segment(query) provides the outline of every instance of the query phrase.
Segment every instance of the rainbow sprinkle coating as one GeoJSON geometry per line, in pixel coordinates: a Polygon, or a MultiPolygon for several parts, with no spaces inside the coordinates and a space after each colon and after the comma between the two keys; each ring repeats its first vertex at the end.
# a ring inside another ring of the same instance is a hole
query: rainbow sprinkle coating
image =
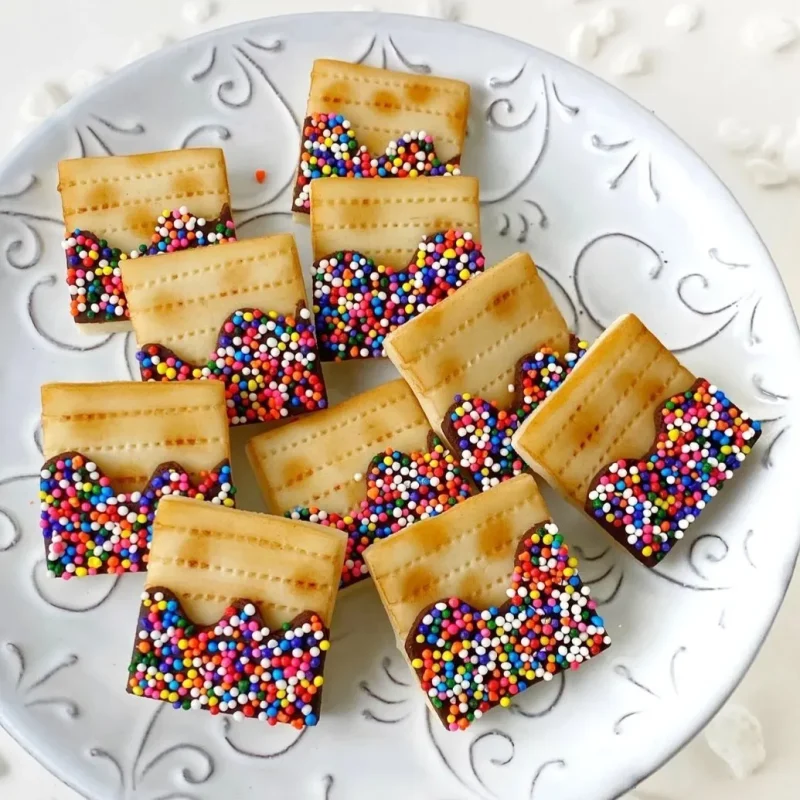
{"type": "Polygon", "coordinates": [[[583,585],[577,570],[578,565],[554,524],[545,521],[526,532],[518,547],[506,603],[498,607],[478,610],[456,597],[445,599],[425,609],[410,630],[406,640],[406,651],[423,690],[448,731],[462,730],[496,705],[508,707],[514,697],[539,681],[551,680],[560,670],[574,669],[609,646],[610,640],[587,587],[583,585]]]}
{"type": "Polygon", "coordinates": [[[204,366],[196,366],[179,358],[169,349],[157,344],[145,344],[137,353],[142,379],[148,381],[222,380],[225,384],[228,422],[233,426],[279,419],[325,408],[327,404],[326,388],[319,364],[313,322],[309,311],[302,302],[294,316],[249,309],[237,310],[223,323],[215,349],[204,366]]]}
{"type": "Polygon", "coordinates": [[[444,434],[460,457],[460,465],[468,471],[477,487],[484,491],[521,473],[525,466],[512,447],[512,437],[524,420],[554,391],[558,388],[588,348],[587,342],[572,340],[572,351],[567,353],[563,360],[550,347],[543,347],[535,353],[522,358],[517,366],[515,384],[508,389],[515,393],[509,410],[501,409],[496,402],[467,394],[457,395],[443,422],[444,434]]]}
{"type": "Polygon", "coordinates": [[[332,254],[316,262],[313,268],[314,312],[316,316],[317,333],[323,361],[335,361],[360,358],[378,358],[384,355],[383,343],[386,336],[401,325],[452,294],[474,275],[483,271],[486,262],[480,247],[469,232],[449,230],[424,237],[409,264],[402,270],[375,264],[372,259],[353,251],[343,251],[332,254]]]}
{"type": "Polygon", "coordinates": [[[67,279],[71,300],[70,312],[77,322],[84,323],[116,321],[128,319],[129,313],[122,283],[120,263],[126,260],[234,241],[234,226],[229,209],[224,206],[219,219],[209,221],[191,215],[186,206],[172,211],[164,210],[157,220],[151,240],[127,254],[92,233],[77,229],[62,242],[67,262],[67,279]]]}
{"type": "MultiPolygon", "coordinates": [[[[434,436],[428,451],[405,454],[390,448],[372,458],[366,477],[366,497],[357,509],[344,516],[326,512],[315,507],[294,509],[285,515],[293,519],[313,522],[346,531],[348,539],[340,586],[344,588],[365,579],[369,573],[363,557],[364,550],[377,540],[385,538],[420,520],[437,516],[471,495],[472,490],[468,482],[463,479],[452,456],[436,438],[434,436]]],[[[362,475],[356,475],[353,479],[362,480],[362,475]]]]}
{"type": "Polygon", "coordinates": [[[76,451],[56,456],[45,463],[40,473],[40,525],[45,541],[48,569],[53,576],[65,579],[102,574],[120,574],[146,570],[153,522],[159,499],[166,494],[184,496],[233,507],[236,490],[231,483],[231,466],[226,460],[209,472],[203,472],[199,483],[195,486],[186,472],[176,463],[166,463],[157,467],[142,492],[116,493],[110,479],[89,459],[76,451]]]}
{"type": "Polygon", "coordinates": [[[459,157],[443,163],[436,154],[433,137],[422,131],[412,131],[389,143],[383,155],[375,157],[368,152],[366,146],[359,144],[350,122],[339,114],[315,113],[305,119],[303,130],[303,142],[294,193],[294,212],[310,213],[310,184],[313,179],[335,177],[376,178],[398,178],[460,175],[459,157]]]}
{"type": "Polygon", "coordinates": [[[128,692],[134,695],[169,702],[177,710],[206,709],[213,714],[226,713],[237,719],[256,718],[269,724],[288,723],[298,729],[317,724],[320,710],[325,655],[330,646],[329,634],[320,617],[312,612],[304,612],[274,632],[264,624],[255,605],[245,600],[237,601],[227,608],[219,621],[211,626],[197,626],[186,614],[173,593],[163,588],[150,588],[143,593],[136,640],[129,668],[128,692]]]}
{"type": "Polygon", "coordinates": [[[723,392],[704,379],[698,379],[690,389],[667,400],[657,412],[657,434],[651,451],[643,457],[613,462],[603,469],[592,482],[585,506],[587,512],[645,565],[654,566],[668,554],[690,525],[740,466],[761,434],[761,424],[733,405],[723,392]]]}

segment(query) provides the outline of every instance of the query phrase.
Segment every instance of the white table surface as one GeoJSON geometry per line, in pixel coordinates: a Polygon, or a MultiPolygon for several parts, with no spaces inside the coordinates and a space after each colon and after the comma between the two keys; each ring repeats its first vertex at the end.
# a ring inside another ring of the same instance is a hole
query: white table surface
{"type": "MultiPolygon", "coordinates": [[[[380,0],[360,4],[306,0],[217,0],[206,22],[191,21],[207,2],[175,0],[138,0],[126,3],[103,0],[11,0],[4,2],[0,30],[0,74],[7,75],[0,98],[0,156],[6,153],[44,111],[41,87],[50,82],[63,91],[99,71],[110,72],[139,53],[160,45],[169,30],[187,36],[219,26],[283,12],[341,9],[397,10],[439,16],[456,13],[462,21],[515,36],[574,60],[625,90],[652,110],[695,148],[736,194],[769,246],[796,307],[800,304],[800,274],[796,265],[800,238],[800,0],[695,0],[687,3],[670,0],[407,0],[403,5],[380,0]],[[692,31],[666,24],[687,19],[683,5],[700,11],[700,21],[692,31]],[[599,39],[594,57],[593,32],[601,22],[617,30],[599,39]]],[[[732,700],[750,710],[762,724],[766,754],[765,766],[744,780],[736,780],[700,736],[630,796],[645,800],[749,800],[752,796],[796,797],[799,774],[795,743],[800,736],[800,717],[794,705],[797,660],[800,652],[795,619],[800,610],[800,586],[795,581],[766,645],[732,700]]],[[[7,800],[64,800],[77,798],[0,730],[0,798],[7,800]]]]}

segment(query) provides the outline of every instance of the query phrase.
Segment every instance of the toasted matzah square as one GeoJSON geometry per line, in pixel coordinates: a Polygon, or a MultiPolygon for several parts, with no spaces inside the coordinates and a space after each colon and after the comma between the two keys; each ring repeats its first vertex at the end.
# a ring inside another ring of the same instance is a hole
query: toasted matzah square
{"type": "Polygon", "coordinates": [[[153,516],[160,496],[166,491],[194,495],[199,491],[207,500],[232,505],[235,491],[231,485],[229,439],[223,386],[213,382],[170,384],[112,382],[73,384],[45,384],[42,388],[42,420],[44,465],[41,480],[41,517],[49,570],[55,575],[64,577],[145,570],[153,516]]]}
{"type": "Polygon", "coordinates": [[[689,525],[741,461],[760,435],[760,424],[750,422],[746,414],[729,422],[732,453],[712,454],[707,448],[721,446],[702,432],[711,428],[703,417],[717,412],[718,420],[724,396],[702,379],[697,379],[633,314],[620,317],[595,341],[556,394],[539,407],[520,428],[512,440],[516,450],[531,467],[604,528],[644,564],[652,567],[664,558],[689,525]],[[661,435],[670,451],[654,456],[656,437],[661,435]],[[669,415],[677,407],[685,417],[674,425],[669,415]],[[690,470],[709,464],[695,481],[690,470]],[[709,496],[708,472],[717,473],[709,496]],[[721,461],[727,464],[719,478],[718,468],[721,461]],[[683,479],[691,483],[684,496],[683,479]]]}
{"type": "Polygon", "coordinates": [[[169,497],[162,502],[155,520],[151,562],[130,666],[129,693],[170,702],[177,708],[200,708],[274,723],[283,721],[302,728],[319,720],[325,656],[330,643],[329,631],[344,550],[343,534],[306,523],[169,497]],[[164,661],[170,666],[171,682],[162,675],[164,661]],[[225,656],[224,671],[220,667],[221,653],[225,656]]]}
{"type": "Polygon", "coordinates": [[[233,237],[230,209],[230,195],[223,151],[217,148],[200,148],[133,155],[71,159],[58,162],[59,181],[66,235],[67,277],[71,298],[71,312],[76,322],[94,331],[109,326],[116,330],[125,328],[128,317],[125,296],[119,281],[119,262],[131,255],[160,251],[159,240],[165,248],[176,229],[170,211],[184,209],[185,215],[177,214],[184,233],[182,246],[191,247],[233,237]],[[108,245],[94,249],[102,255],[96,261],[90,258],[92,248],[85,238],[99,245],[101,240],[108,245]]]}
{"type": "Polygon", "coordinates": [[[441,513],[472,494],[472,488],[460,473],[451,455],[434,439],[427,420],[406,382],[398,379],[361,394],[331,408],[250,440],[246,450],[268,505],[273,512],[336,527],[347,532],[348,542],[341,583],[343,589],[368,577],[362,553],[369,544],[428,517],[441,513]],[[388,507],[399,509],[397,517],[386,513],[388,507]]]}
{"type": "Polygon", "coordinates": [[[522,419],[558,386],[585,349],[585,344],[573,341],[564,320],[528,254],[518,253],[467,282],[458,292],[391,333],[385,341],[386,352],[415,393],[435,431],[443,438],[478,488],[484,490],[521,472],[525,466],[511,447],[511,437],[522,419]]]}
{"type": "Polygon", "coordinates": [[[143,380],[182,381],[189,379],[219,379],[225,384],[229,420],[232,425],[273,421],[325,407],[327,402],[311,313],[306,306],[302,270],[293,236],[286,234],[231,243],[219,248],[190,250],[160,259],[138,259],[125,263],[123,275],[139,349],[137,355],[143,380]]]}
{"type": "Polygon", "coordinates": [[[508,705],[513,696],[534,683],[602,651],[609,643],[602,621],[577,574],[577,561],[567,551],[532,477],[523,474],[462,503],[443,516],[420,523],[367,549],[365,557],[400,644],[437,715],[449,730],[458,730],[497,704],[508,705]],[[511,669],[505,672],[500,663],[509,659],[500,633],[509,637],[511,669]],[[513,678],[513,689],[502,689],[500,677],[513,678]],[[452,668],[457,669],[466,683],[454,683],[452,668]],[[563,596],[570,596],[569,604],[563,604],[563,596]]]}
{"type": "MultiPolygon", "coordinates": [[[[309,183],[322,182],[315,175],[326,175],[317,159],[324,158],[335,174],[347,176],[391,173],[392,168],[398,168],[393,159],[403,156],[395,145],[407,134],[414,134],[400,144],[408,150],[412,143],[426,153],[432,174],[458,172],[466,132],[471,88],[464,82],[443,78],[398,72],[345,62],[321,59],[314,62],[302,138],[300,158],[293,197],[293,209],[297,215],[307,214],[310,203],[308,193],[309,183]],[[346,136],[348,145],[344,154],[332,148],[331,133],[340,147],[346,136]],[[341,115],[348,124],[336,125],[335,115],[341,115]]],[[[420,171],[424,171],[415,157],[412,165],[420,171]]]]}
{"type": "Polygon", "coordinates": [[[325,361],[384,356],[383,341],[390,332],[457,291],[484,268],[485,261],[480,243],[480,213],[478,183],[474,178],[455,177],[445,181],[432,178],[392,181],[366,180],[321,181],[314,184],[315,203],[311,223],[315,263],[312,272],[313,300],[321,355],[325,361]]]}

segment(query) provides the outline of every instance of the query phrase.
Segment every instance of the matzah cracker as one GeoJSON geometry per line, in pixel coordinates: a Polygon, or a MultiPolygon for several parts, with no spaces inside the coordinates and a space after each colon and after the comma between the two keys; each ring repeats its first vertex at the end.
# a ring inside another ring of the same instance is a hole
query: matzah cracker
{"type": "Polygon", "coordinates": [[[146,570],[153,517],[160,497],[165,493],[182,494],[232,506],[235,491],[231,480],[229,440],[223,387],[217,383],[148,384],[125,382],[71,384],[45,384],[42,388],[43,465],[40,482],[41,524],[47,555],[47,567],[54,576],[69,578],[113,572],[117,574],[146,570]]]}
{"type": "Polygon", "coordinates": [[[240,718],[256,718],[269,724],[288,723],[298,728],[314,725],[319,720],[325,656],[330,644],[329,630],[344,551],[344,535],[318,526],[176,498],[162,501],[155,522],[150,564],[129,671],[128,691],[132,694],[169,702],[177,709],[203,709],[240,718]]]}
{"type": "Polygon", "coordinates": [[[496,705],[507,706],[517,693],[601,652],[610,643],[604,625],[577,573],[577,562],[569,553],[531,476],[521,475],[464,502],[441,517],[425,521],[368,549],[365,555],[380,595],[405,654],[433,708],[447,730],[461,730],[496,705]],[[499,641],[500,634],[507,636],[508,647],[499,641]]]}
{"type": "Polygon", "coordinates": [[[362,553],[371,542],[390,536],[421,519],[444,512],[473,493],[470,484],[456,467],[453,457],[434,439],[426,418],[404,380],[395,380],[363,393],[328,410],[251,439],[246,449],[270,511],[344,530],[349,536],[341,581],[343,589],[368,577],[362,553]]]}
{"type": "Polygon", "coordinates": [[[514,448],[532,468],[603,527],[645,565],[654,566],[665,557],[726,480],[731,477],[760,435],[760,426],[732,404],[718,388],[694,376],[633,314],[620,317],[595,341],[556,394],[534,412],[513,437],[514,448]]]}
{"type": "Polygon", "coordinates": [[[520,473],[525,466],[511,446],[511,437],[523,419],[561,384],[588,345],[572,338],[565,322],[529,255],[518,253],[469,281],[459,292],[387,336],[385,344],[386,352],[415,393],[432,426],[470,474],[477,488],[484,490],[520,473]]]}
{"type": "Polygon", "coordinates": [[[475,179],[458,177],[444,182],[433,178],[399,181],[352,180],[324,181],[314,185],[315,206],[312,215],[312,239],[315,261],[312,271],[313,298],[319,344],[323,359],[338,361],[357,358],[382,357],[385,337],[392,331],[448,297],[485,268],[485,260],[480,243],[480,217],[478,184],[475,179]]]}
{"type": "Polygon", "coordinates": [[[306,308],[302,270],[293,236],[287,234],[239,241],[220,248],[185,251],[161,260],[150,259],[127,261],[122,271],[139,349],[137,355],[143,380],[157,381],[218,380],[225,385],[229,422],[234,425],[277,420],[326,407],[327,400],[310,311],[306,308]]]}
{"type": "Polygon", "coordinates": [[[293,200],[293,210],[297,216],[306,215],[312,203],[308,189],[330,177],[388,178],[422,175],[443,177],[459,174],[469,110],[470,86],[462,81],[391,71],[347,62],[319,59],[313,65],[293,200]]]}
{"type": "Polygon", "coordinates": [[[234,239],[234,226],[231,218],[229,189],[223,151],[216,148],[201,148],[132,155],[72,159],[59,162],[59,181],[66,235],[67,281],[70,291],[71,313],[77,323],[87,329],[125,329],[128,318],[127,302],[120,278],[120,265],[124,260],[224,242],[234,239]]]}

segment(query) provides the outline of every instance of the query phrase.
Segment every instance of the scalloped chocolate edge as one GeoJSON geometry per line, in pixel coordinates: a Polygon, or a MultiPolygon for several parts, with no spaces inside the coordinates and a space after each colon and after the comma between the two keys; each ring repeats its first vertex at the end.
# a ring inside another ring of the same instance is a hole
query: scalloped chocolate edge
{"type": "MultiPolygon", "coordinates": [[[[426,645],[420,645],[414,641],[417,629],[423,619],[437,603],[447,602],[450,598],[443,598],[427,605],[420,611],[409,630],[404,643],[404,652],[409,664],[419,656],[417,649],[425,649],[426,645]]],[[[530,535],[547,525],[552,523],[552,519],[548,518],[531,525],[521,536],[517,545],[509,572],[509,585],[514,568],[517,564],[519,557],[526,549],[525,542],[530,535]]],[[[448,709],[444,707],[438,708],[429,700],[429,706],[439,719],[445,729],[448,730],[447,719],[448,709]]],[[[510,598],[498,607],[498,616],[504,615],[511,605],[510,598]]],[[[523,691],[528,691],[538,684],[544,682],[544,678],[537,678],[523,691]]],[[[611,647],[611,643],[602,642],[600,654],[611,647]]],[[[585,585],[579,573],[580,563],[576,569],[581,582],[581,586],[585,585]]],[[[500,705],[498,701],[489,711],[493,710],[500,705]]],[[[461,603],[473,604],[458,598],[461,603]]],[[[412,666],[412,671],[418,680],[416,671],[412,666]]],[[[474,609],[480,613],[482,609],[474,609]]],[[[563,673],[567,670],[563,669],[559,673],[563,673]]],[[[569,547],[564,537],[564,543],[569,547]]],[[[597,656],[590,656],[589,660],[597,656]]]]}
{"type": "MultiPolygon", "coordinates": [[[[303,130],[312,124],[312,115],[307,115],[302,122],[300,143],[294,180],[291,213],[305,217],[310,216],[310,208],[300,208],[295,205],[295,202],[300,195],[304,187],[300,185],[299,181],[300,175],[300,165],[302,160],[302,156],[305,151],[303,130]]],[[[443,162],[443,165],[451,165],[455,167],[460,167],[461,161],[461,154],[458,154],[447,161],[443,162]]],[[[405,131],[396,137],[388,140],[387,144],[395,142],[409,131],[405,131]]],[[[374,177],[393,178],[399,177],[395,175],[388,175],[384,176],[376,176],[374,177]]],[[[385,154],[385,152],[377,155],[370,153],[370,157],[375,158],[385,154]]],[[[315,112],[320,113],[335,114],[339,112],[315,112]]],[[[360,147],[360,141],[356,138],[357,145],[360,147]]],[[[434,177],[447,177],[445,176],[431,176],[434,177]]],[[[313,177],[312,181],[319,179],[313,177]]],[[[435,139],[434,141],[434,153],[435,151],[435,139]]],[[[328,176],[319,176],[323,178],[328,176]]]]}
{"type": "MultiPolygon", "coordinates": [[[[118,318],[106,318],[99,316],[89,317],[87,310],[71,318],[76,324],[87,325],[122,323],[126,323],[131,319],[127,305],[126,313],[118,318]]],[[[229,220],[234,222],[231,208],[228,203],[224,203],[218,216],[210,220],[206,220],[206,224],[198,229],[208,232],[213,232],[217,225],[229,220]]],[[[105,239],[88,230],[81,229],[77,232],[98,241],[105,239]]],[[[76,235],[74,231],[66,233],[67,238],[76,235]]],[[[187,249],[196,249],[198,245],[192,244],[187,249]]],[[[153,225],[153,231],[155,229],[157,222],[157,217],[153,225]]],[[[150,257],[150,254],[144,254],[139,257],[150,257]]],[[[169,255],[166,253],[152,255],[169,255]]],[[[114,246],[109,242],[109,248],[114,246]]],[[[211,244],[203,246],[214,246],[211,244]]]]}
{"type": "MultiPolygon", "coordinates": [[[[319,379],[323,392],[323,398],[328,405],[327,389],[321,365],[323,360],[317,337],[315,322],[312,315],[308,322],[314,334],[317,355],[310,372],[319,379]]],[[[197,369],[202,370],[207,364],[200,365],[194,364],[181,357],[172,350],[158,343],[147,343],[137,348],[137,355],[146,353],[147,348],[158,348],[158,355],[162,360],[172,357],[183,362],[192,370],[197,369]]],[[[247,307],[234,310],[221,323],[216,340],[217,344],[226,324],[234,314],[245,312],[267,314],[271,312],[251,307],[247,307]]],[[[288,419],[309,413],[313,413],[306,409],[289,406],[287,416],[279,419],[288,419]]],[[[305,300],[299,300],[296,306],[294,316],[298,319],[301,311],[308,308],[305,300]]],[[[262,420],[257,419],[248,421],[243,425],[256,424],[262,422],[277,422],[281,421],[272,419],[262,420]]],[[[139,371],[143,381],[145,380],[142,370],[141,362],[138,363],[139,371]]],[[[149,382],[170,382],[151,379],[149,382]]],[[[203,380],[203,378],[189,378],[189,380],[203,380]]],[[[235,427],[242,427],[241,423],[235,427]]],[[[220,381],[225,385],[225,381],[220,381]]]]}
{"type": "MultiPolygon", "coordinates": [[[[600,478],[606,473],[611,464],[607,464],[598,471],[589,483],[586,499],[583,508],[584,512],[630,554],[645,566],[652,568],[663,562],[675,548],[674,544],[667,553],[659,559],[655,553],[647,557],[627,542],[627,536],[623,528],[617,527],[603,519],[598,519],[595,515],[588,495],[598,483],[600,478]]],[[[655,431],[652,445],[646,453],[639,457],[624,459],[626,466],[646,459],[653,453],[659,434],[667,430],[661,413],[666,403],[679,393],[673,393],[662,400],[656,407],[653,413],[655,425],[655,431]]],[[[687,391],[694,391],[701,383],[706,382],[711,383],[706,378],[698,377],[687,391]]],[[[759,429],[749,442],[749,447],[753,448],[764,431],[759,429]]],[[[723,490],[728,481],[724,480],[717,489],[723,490]]],[[[739,410],[743,410],[738,404],[734,404],[739,410]]],[[[702,512],[702,508],[697,515],[698,518],[702,512]]]]}
{"type": "MultiPolygon", "coordinates": [[[[184,618],[191,621],[198,634],[213,630],[224,617],[224,613],[216,622],[206,625],[200,625],[193,622],[190,616],[186,613],[178,596],[168,588],[160,586],[146,586],[145,591],[151,596],[158,592],[163,593],[165,601],[175,601],[178,605],[178,612],[184,618]]],[[[232,609],[237,612],[249,604],[253,605],[256,610],[255,614],[251,617],[261,628],[266,627],[273,633],[278,632],[280,628],[271,628],[264,623],[257,603],[245,598],[237,598],[228,603],[225,610],[232,609]]],[[[141,621],[143,616],[147,616],[144,604],[140,603],[135,636],[130,659],[127,670],[128,676],[132,675],[136,664],[141,660],[137,648],[139,640],[139,634],[143,629],[141,621]]],[[[304,610],[291,619],[288,623],[290,628],[297,628],[308,622],[315,616],[322,620],[322,615],[314,611],[304,610]]],[[[320,719],[322,697],[324,688],[324,682],[314,696],[311,706],[316,718],[320,719]]],[[[321,650],[320,655],[319,675],[324,676],[324,671],[327,651],[321,650]]],[[[330,642],[330,629],[323,624],[325,638],[330,642]]],[[[225,710],[217,713],[232,716],[236,710],[225,710]]],[[[131,690],[131,685],[126,683],[126,693],[136,696],[131,690]]],[[[142,698],[168,703],[168,700],[156,700],[156,698],[142,698]]]]}
{"type": "MultiPolygon", "coordinates": [[[[165,471],[185,472],[185,468],[179,463],[175,461],[161,462],[151,473],[150,477],[144,485],[142,489],[134,490],[143,495],[150,489],[155,479],[165,471]]],[[[85,464],[91,462],[97,464],[96,460],[89,458],[78,451],[66,451],[52,457],[45,462],[40,469],[40,473],[56,461],[78,456],[83,459],[85,464]]],[[[45,552],[45,564],[49,566],[48,555],[49,546],[53,538],[43,533],[45,552]]],[[[208,471],[217,473],[225,466],[231,468],[230,459],[223,459],[215,467],[208,471]]],[[[87,578],[116,573],[109,573],[105,562],[103,562],[103,568],[98,570],[96,575],[86,576],[87,578]]],[[[235,508],[235,485],[232,484],[233,489],[230,493],[235,508]]],[[[147,571],[147,566],[145,562],[141,569],[136,572],[140,574],[147,571]]],[[[99,466],[98,470],[104,477],[108,477],[99,466]]],[[[199,484],[192,482],[192,487],[196,489],[199,484]]],[[[113,489],[113,480],[109,479],[110,483],[113,489]]],[[[133,490],[124,494],[134,494],[133,490]]],[[[48,566],[48,574],[53,575],[48,566]]],[[[129,574],[129,570],[122,574],[129,574]]]]}
{"type": "MultiPolygon", "coordinates": [[[[459,439],[456,432],[452,415],[455,409],[460,405],[459,401],[454,401],[447,410],[441,422],[440,426],[445,440],[444,444],[458,460],[459,469],[464,471],[467,479],[477,493],[483,491],[474,479],[471,470],[462,466],[461,461],[462,453],[457,443],[459,439]]],[[[514,372],[514,392],[512,396],[512,402],[502,407],[498,406],[499,410],[509,411],[519,407],[523,401],[522,383],[523,367],[526,360],[533,358],[542,347],[549,346],[543,342],[537,349],[523,355],[516,362],[514,372]]],[[[576,334],[570,332],[569,347],[568,352],[578,352],[578,346],[581,340],[576,334]]],[[[535,474],[520,455],[524,467],[519,474],[535,474]]],[[[510,474],[505,474],[501,476],[501,482],[512,479],[516,475],[510,474]]],[[[471,399],[479,398],[481,394],[474,394],[471,399]]],[[[559,359],[563,362],[562,354],[557,354],[559,359]]]]}

